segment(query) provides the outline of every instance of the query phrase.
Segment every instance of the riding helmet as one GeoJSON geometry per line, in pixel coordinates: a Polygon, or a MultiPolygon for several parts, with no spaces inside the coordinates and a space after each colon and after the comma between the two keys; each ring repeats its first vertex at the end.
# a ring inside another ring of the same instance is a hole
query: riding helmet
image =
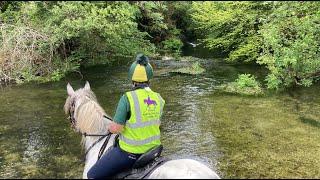
{"type": "Polygon", "coordinates": [[[129,80],[137,82],[148,82],[153,76],[153,69],[149,62],[149,58],[143,54],[141,53],[137,55],[135,61],[132,63],[130,67],[128,77],[129,75],[129,80]]]}

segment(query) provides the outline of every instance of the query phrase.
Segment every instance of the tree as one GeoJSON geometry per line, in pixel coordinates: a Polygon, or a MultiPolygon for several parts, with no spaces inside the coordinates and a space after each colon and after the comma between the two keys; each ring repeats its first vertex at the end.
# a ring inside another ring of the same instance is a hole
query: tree
{"type": "Polygon", "coordinates": [[[260,31],[263,37],[263,50],[262,54],[258,59],[258,63],[266,66],[270,71],[270,72],[266,79],[267,85],[270,89],[277,89],[283,87],[289,87],[295,85],[309,86],[319,79],[320,73],[320,58],[319,54],[320,40],[320,12],[319,3],[315,2],[278,2],[278,4],[275,8],[273,13],[270,15],[260,31]]]}

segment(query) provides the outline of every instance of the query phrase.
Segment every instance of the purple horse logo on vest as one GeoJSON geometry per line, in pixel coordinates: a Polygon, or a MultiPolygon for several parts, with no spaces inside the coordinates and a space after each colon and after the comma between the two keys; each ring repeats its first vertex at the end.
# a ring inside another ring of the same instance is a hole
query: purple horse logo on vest
{"type": "Polygon", "coordinates": [[[156,106],[157,105],[156,101],[155,101],[151,99],[150,99],[149,95],[147,99],[144,99],[144,103],[148,105],[148,109],[150,105],[152,105],[156,106]]]}

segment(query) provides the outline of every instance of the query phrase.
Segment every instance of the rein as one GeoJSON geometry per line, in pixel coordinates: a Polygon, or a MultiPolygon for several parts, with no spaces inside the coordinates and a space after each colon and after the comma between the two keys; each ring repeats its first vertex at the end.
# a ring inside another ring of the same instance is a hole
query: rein
{"type": "MultiPolygon", "coordinates": [[[[113,133],[109,132],[106,134],[93,134],[81,133],[82,135],[86,137],[89,136],[102,136],[90,146],[85,153],[85,158],[86,156],[91,149],[104,138],[107,137],[103,145],[102,145],[98,155],[98,160],[100,159],[109,141],[112,134],[113,133]]],[[[102,117],[107,118],[107,119],[112,121],[113,120],[109,117],[105,115],[102,117]]]]}
{"type": "MultiPolygon", "coordinates": [[[[86,137],[87,136],[102,136],[97,140],[89,147],[85,153],[85,157],[86,157],[89,151],[98,143],[103,139],[106,137],[107,137],[104,144],[108,144],[110,138],[112,133],[108,132],[108,134],[101,135],[99,134],[90,134],[84,133],[82,134],[86,137]]],[[[107,145],[103,145],[100,150],[99,154],[98,159],[99,160],[102,154],[101,152],[103,152],[106,146],[107,145]]]]}

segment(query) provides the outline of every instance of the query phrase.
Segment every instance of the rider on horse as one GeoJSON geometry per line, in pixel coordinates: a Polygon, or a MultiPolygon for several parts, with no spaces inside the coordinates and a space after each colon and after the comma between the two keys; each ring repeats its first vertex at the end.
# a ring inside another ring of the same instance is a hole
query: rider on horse
{"type": "Polygon", "coordinates": [[[153,70],[151,65],[150,65],[148,57],[142,54],[138,54],[135,61],[132,64],[129,70],[129,78],[132,82],[133,88],[131,91],[127,92],[120,98],[114,118],[108,130],[112,133],[119,134],[119,142],[111,149],[104,154],[88,172],[88,178],[100,178],[111,177],[117,174],[133,167],[136,161],[145,153],[161,144],[160,139],[160,120],[165,102],[159,93],[152,91],[149,86],[150,85],[149,81],[153,76],[153,70]],[[152,105],[155,108],[148,108],[152,105]]]}

